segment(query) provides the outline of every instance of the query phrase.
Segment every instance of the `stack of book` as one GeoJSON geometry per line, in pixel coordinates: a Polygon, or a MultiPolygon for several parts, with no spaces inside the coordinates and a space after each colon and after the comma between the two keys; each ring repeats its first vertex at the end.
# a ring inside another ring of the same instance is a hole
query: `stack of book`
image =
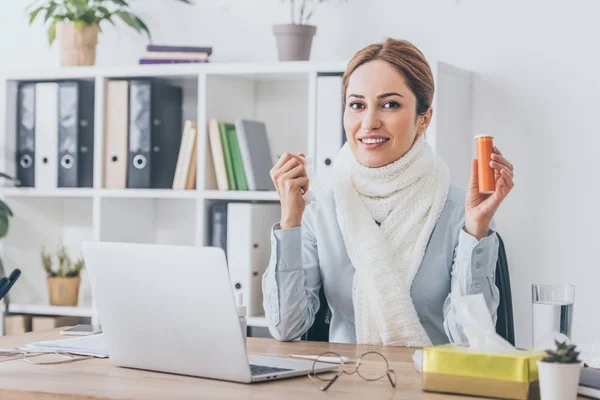
{"type": "Polygon", "coordinates": [[[234,123],[209,119],[208,124],[208,134],[216,181],[219,190],[263,190],[270,191],[275,189],[270,176],[270,170],[273,166],[271,153],[265,123],[261,121],[257,121],[242,119],[235,120],[234,123]]]}
{"type": "Polygon", "coordinates": [[[209,62],[209,58],[212,53],[212,47],[173,46],[169,45],[148,45],[144,54],[139,61],[140,64],[162,64],[185,63],[204,63],[209,62]]]}

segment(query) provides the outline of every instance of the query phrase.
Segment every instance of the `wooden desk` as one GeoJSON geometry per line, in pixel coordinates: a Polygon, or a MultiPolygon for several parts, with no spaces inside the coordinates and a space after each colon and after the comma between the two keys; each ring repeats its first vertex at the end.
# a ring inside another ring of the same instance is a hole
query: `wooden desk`
{"type": "MultiPolygon", "coordinates": [[[[243,384],[123,368],[113,366],[109,359],[91,359],[56,365],[33,365],[21,360],[0,362],[0,399],[40,399],[44,400],[105,399],[199,399],[203,398],[218,399],[268,399],[273,398],[289,400],[300,399],[429,399],[433,400],[444,399],[452,400],[477,398],[421,392],[421,376],[414,370],[412,359],[413,349],[309,342],[293,342],[283,343],[270,339],[248,338],[248,351],[252,354],[283,356],[290,354],[318,354],[325,351],[333,351],[353,359],[369,349],[376,349],[387,357],[397,376],[397,386],[394,390],[387,379],[369,383],[354,375],[344,375],[326,392],[322,392],[306,377],[288,379],[255,384],[243,384]]],[[[63,338],[56,329],[48,332],[38,332],[0,338],[0,348],[5,349],[41,340],[54,340],[63,338]]]]}

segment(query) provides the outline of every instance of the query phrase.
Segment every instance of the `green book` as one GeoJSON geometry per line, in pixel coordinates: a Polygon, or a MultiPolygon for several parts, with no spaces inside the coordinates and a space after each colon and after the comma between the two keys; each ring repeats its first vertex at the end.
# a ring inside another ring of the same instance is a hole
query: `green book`
{"type": "Polygon", "coordinates": [[[235,179],[236,185],[236,190],[248,190],[248,187],[243,164],[241,152],[237,136],[236,130],[234,124],[228,124],[226,131],[227,131],[228,139],[233,167],[233,171],[235,179]]]}
{"type": "Polygon", "coordinates": [[[231,129],[228,125],[233,126],[235,125],[222,122],[218,123],[219,130],[223,152],[226,172],[228,180],[228,190],[236,190],[236,184],[234,176],[234,169],[231,154],[227,131],[231,129]]]}

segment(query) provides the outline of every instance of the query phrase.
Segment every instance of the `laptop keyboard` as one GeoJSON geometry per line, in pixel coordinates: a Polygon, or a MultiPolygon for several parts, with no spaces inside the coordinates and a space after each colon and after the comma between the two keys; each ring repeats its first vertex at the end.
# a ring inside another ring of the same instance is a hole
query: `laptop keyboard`
{"type": "Polygon", "coordinates": [[[253,376],[261,375],[265,374],[274,373],[287,372],[292,370],[290,369],[272,367],[260,365],[256,365],[250,364],[252,377],[253,376]]]}

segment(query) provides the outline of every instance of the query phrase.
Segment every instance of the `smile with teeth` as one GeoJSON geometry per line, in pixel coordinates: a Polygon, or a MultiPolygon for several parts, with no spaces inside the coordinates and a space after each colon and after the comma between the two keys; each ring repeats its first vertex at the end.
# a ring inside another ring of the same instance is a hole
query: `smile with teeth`
{"type": "Polygon", "coordinates": [[[358,139],[362,142],[366,144],[374,144],[387,142],[390,139],[386,138],[365,138],[361,139],[358,139]]]}

